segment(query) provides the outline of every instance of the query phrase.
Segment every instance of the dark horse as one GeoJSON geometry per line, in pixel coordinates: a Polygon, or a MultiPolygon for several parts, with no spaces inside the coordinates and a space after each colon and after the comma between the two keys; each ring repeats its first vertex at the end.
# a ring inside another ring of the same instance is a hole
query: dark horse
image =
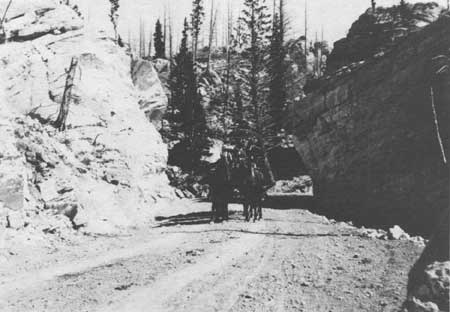
{"type": "Polygon", "coordinates": [[[221,157],[215,165],[215,171],[211,174],[210,181],[210,194],[212,202],[212,221],[218,222],[221,221],[228,220],[229,217],[228,212],[228,205],[232,198],[233,194],[232,169],[232,165],[233,159],[231,153],[227,151],[222,151],[221,157]]]}
{"type": "Polygon", "coordinates": [[[260,220],[262,217],[262,203],[267,189],[265,183],[265,178],[263,172],[258,168],[255,155],[251,151],[248,153],[243,150],[245,149],[238,149],[237,154],[237,163],[233,170],[234,174],[235,187],[238,189],[241,196],[244,210],[244,216],[247,222],[253,217],[253,221],[260,220]]]}

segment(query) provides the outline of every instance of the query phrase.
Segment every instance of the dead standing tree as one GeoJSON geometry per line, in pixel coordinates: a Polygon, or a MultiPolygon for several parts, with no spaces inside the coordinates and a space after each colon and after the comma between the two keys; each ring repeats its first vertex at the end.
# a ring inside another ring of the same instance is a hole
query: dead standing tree
{"type": "Polygon", "coordinates": [[[66,72],[67,76],[63,96],[60,107],[59,113],[54,125],[59,131],[66,131],[66,124],[67,118],[69,111],[70,102],[72,99],[72,91],[74,83],[75,73],[76,75],[76,69],[78,65],[78,60],[76,57],[72,57],[71,63],[69,68],[66,72]]]}
{"type": "Polygon", "coordinates": [[[12,3],[12,0],[10,0],[6,8],[0,21],[0,43],[2,43],[6,41],[6,33],[4,27],[4,21],[5,23],[7,13],[12,3]]]}
{"type": "Polygon", "coordinates": [[[214,36],[216,24],[217,12],[215,8],[214,0],[212,0],[211,3],[210,22],[209,31],[208,50],[207,73],[208,72],[209,73],[210,72],[211,62],[212,53],[214,36]]]}

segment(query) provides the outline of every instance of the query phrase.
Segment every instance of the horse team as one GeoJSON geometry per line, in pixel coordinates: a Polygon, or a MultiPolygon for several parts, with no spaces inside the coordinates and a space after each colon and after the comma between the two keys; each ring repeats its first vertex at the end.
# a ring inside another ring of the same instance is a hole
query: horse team
{"type": "Polygon", "coordinates": [[[262,169],[261,162],[258,162],[258,154],[255,148],[236,148],[238,149],[223,150],[220,158],[215,165],[215,170],[211,172],[210,181],[210,195],[212,202],[212,221],[217,222],[228,220],[228,205],[233,199],[235,190],[238,191],[243,205],[244,215],[246,221],[253,219],[254,222],[262,218],[262,203],[267,190],[272,186],[266,177],[262,169]]]}

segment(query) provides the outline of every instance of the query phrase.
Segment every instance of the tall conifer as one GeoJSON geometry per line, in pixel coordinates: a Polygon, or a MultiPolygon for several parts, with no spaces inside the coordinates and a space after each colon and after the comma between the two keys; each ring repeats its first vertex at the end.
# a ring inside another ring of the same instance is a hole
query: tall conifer
{"type": "Polygon", "coordinates": [[[154,40],[155,54],[155,58],[165,58],[165,45],[162,30],[162,25],[159,19],[158,19],[155,26],[154,40]]]}
{"type": "Polygon", "coordinates": [[[196,61],[197,55],[198,46],[201,27],[203,23],[203,19],[205,15],[205,12],[203,4],[203,0],[193,0],[193,6],[191,16],[192,38],[192,50],[194,62],[196,61]]]}
{"type": "Polygon", "coordinates": [[[267,126],[270,121],[269,109],[264,89],[265,85],[261,78],[266,68],[264,60],[269,43],[271,24],[270,16],[265,0],[245,0],[242,12],[241,20],[245,26],[244,41],[248,43],[245,55],[249,65],[249,70],[246,78],[249,103],[249,116],[251,120],[251,125],[250,135],[257,144],[260,151],[259,160],[259,165],[267,169],[271,184],[274,180],[273,174],[268,160],[267,149],[270,144],[269,140],[271,135],[266,131],[270,128],[267,126]]]}
{"type": "Polygon", "coordinates": [[[270,79],[269,86],[269,95],[268,100],[270,107],[270,114],[272,118],[272,124],[275,131],[279,131],[283,125],[283,112],[285,108],[287,99],[286,82],[286,77],[287,65],[285,60],[286,56],[286,52],[284,44],[285,32],[284,5],[284,1],[280,0],[279,12],[276,12],[273,18],[273,22],[270,53],[269,64],[269,75],[270,79]]]}

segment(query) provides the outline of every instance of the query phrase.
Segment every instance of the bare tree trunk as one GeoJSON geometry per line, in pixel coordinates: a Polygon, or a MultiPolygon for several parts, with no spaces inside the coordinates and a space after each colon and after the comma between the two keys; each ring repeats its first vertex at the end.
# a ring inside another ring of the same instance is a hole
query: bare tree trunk
{"type": "MultiPolygon", "coordinates": [[[[170,62],[169,64],[173,63],[172,62],[173,56],[173,34],[172,21],[170,7],[169,10],[169,46],[169,58],[170,62]]],[[[168,65],[170,66],[172,65],[168,65]]]]}
{"type": "Polygon", "coordinates": [[[164,28],[163,33],[164,51],[164,58],[166,58],[167,54],[166,55],[167,39],[167,9],[165,5],[164,10],[164,28]]]}
{"type": "Polygon", "coordinates": [[[148,58],[151,59],[152,45],[152,37],[153,31],[150,27],[150,33],[148,45],[148,58]]]}
{"type": "Polygon", "coordinates": [[[208,55],[207,68],[207,72],[210,72],[211,60],[211,53],[213,41],[214,33],[215,19],[214,14],[215,16],[214,9],[214,0],[211,0],[211,4],[210,21],[209,37],[208,48],[208,55]]]}
{"type": "Polygon", "coordinates": [[[232,11],[230,6],[230,2],[228,2],[228,9],[227,26],[226,45],[227,61],[226,82],[226,90],[225,105],[228,105],[229,99],[230,78],[231,72],[231,50],[232,28],[232,24],[233,18],[232,11]]]}
{"type": "Polygon", "coordinates": [[[138,58],[140,58],[142,53],[142,38],[141,34],[142,28],[142,19],[140,19],[139,22],[139,43],[138,58]]]}
{"type": "Polygon", "coordinates": [[[323,74],[322,69],[323,71],[323,59],[322,61],[323,54],[323,50],[322,50],[324,42],[324,28],[322,24],[321,33],[321,37],[320,52],[319,65],[320,73],[319,77],[321,77],[323,74]]]}
{"type": "Polygon", "coordinates": [[[145,44],[146,40],[145,29],[145,24],[143,20],[142,25],[142,58],[145,58],[146,54],[146,42],[145,44]]]}
{"type": "Polygon", "coordinates": [[[231,53],[230,49],[231,45],[232,20],[233,18],[231,9],[230,4],[230,2],[228,2],[227,23],[227,32],[226,36],[227,44],[226,42],[227,62],[226,77],[225,88],[225,92],[224,115],[224,121],[225,143],[228,143],[228,131],[226,123],[226,115],[228,110],[229,102],[230,77],[231,73],[231,53]]]}
{"type": "Polygon", "coordinates": [[[273,8],[272,17],[275,22],[275,19],[274,19],[276,15],[277,0],[273,0],[273,8]]]}
{"type": "Polygon", "coordinates": [[[12,0],[10,0],[8,3],[8,4],[5,10],[1,20],[0,23],[1,21],[0,25],[3,25],[4,20],[5,22],[6,16],[6,15],[12,3],[12,0]]]}
{"type": "Polygon", "coordinates": [[[142,58],[143,56],[143,22],[141,17],[139,25],[139,58],[142,58]]]}
{"type": "Polygon", "coordinates": [[[270,189],[276,182],[275,177],[269,160],[267,151],[265,147],[263,149],[264,161],[269,177],[269,183],[270,189]]]}
{"type": "Polygon", "coordinates": [[[131,50],[131,32],[129,27],[128,30],[127,34],[128,40],[127,38],[128,45],[130,48],[131,50]]]}
{"type": "Polygon", "coordinates": [[[192,38],[192,45],[193,43],[192,51],[193,53],[192,52],[194,66],[195,66],[197,59],[197,53],[198,47],[199,35],[193,35],[192,38]]]}
{"type": "Polygon", "coordinates": [[[437,138],[440,148],[444,164],[447,164],[447,160],[446,156],[445,151],[440,133],[440,131],[438,117],[435,105],[433,87],[430,88],[432,110],[433,110],[434,121],[437,135],[437,138]]]}
{"type": "Polygon", "coordinates": [[[307,75],[308,65],[308,22],[307,5],[307,0],[305,0],[305,72],[307,75]]]}
{"type": "Polygon", "coordinates": [[[60,131],[66,131],[66,123],[69,111],[70,102],[72,98],[72,91],[76,70],[78,63],[78,59],[74,56],[71,61],[70,67],[67,73],[67,77],[62,100],[58,117],[54,124],[55,127],[60,131]]]}
{"type": "Polygon", "coordinates": [[[8,4],[0,21],[0,43],[4,43],[2,42],[6,41],[6,35],[5,30],[3,24],[4,26],[4,21],[6,20],[6,16],[9,9],[12,3],[12,0],[10,0],[8,3],[8,4]]]}
{"type": "Polygon", "coordinates": [[[192,37],[192,58],[195,65],[196,57],[195,53],[196,54],[195,48],[196,46],[195,39],[196,41],[194,34],[192,37]]]}

